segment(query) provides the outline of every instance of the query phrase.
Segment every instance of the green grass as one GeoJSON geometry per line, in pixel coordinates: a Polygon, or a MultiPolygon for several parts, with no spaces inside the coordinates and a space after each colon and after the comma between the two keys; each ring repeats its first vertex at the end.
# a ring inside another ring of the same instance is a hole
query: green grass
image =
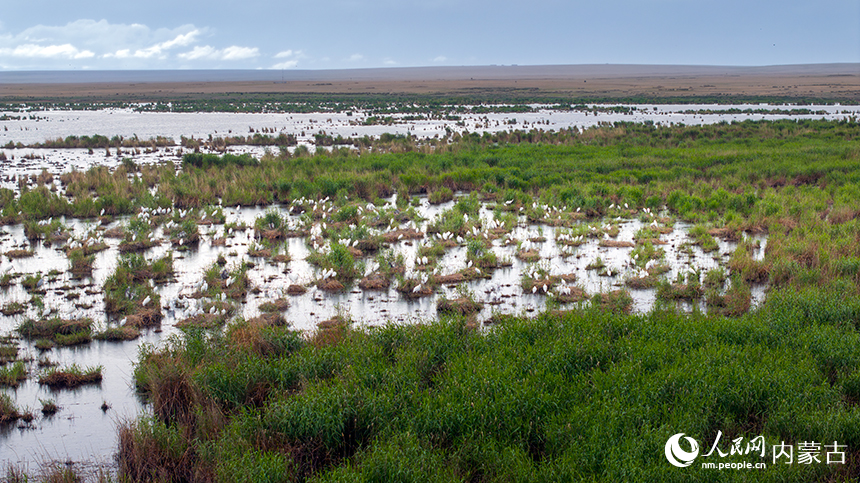
{"type": "MultiPolygon", "coordinates": [[[[517,225],[517,215],[559,226],[571,251],[586,238],[618,235],[619,224],[605,216],[648,219],[644,207],[671,218],[637,233],[630,262],[649,271],[630,284],[657,288],[658,308],[646,315],[629,316],[634,298],[625,289],[596,295],[570,313],[552,312],[533,318],[507,317],[481,333],[460,319],[355,330],[341,317],[307,338],[266,317],[236,322],[221,332],[188,328],[165,348],[144,351],[134,379],[153,407],[152,416],[121,428],[120,466],[131,479],[192,480],[202,475],[220,481],[312,480],[619,481],[744,480],[750,474],[676,470],[662,456],[667,437],[680,431],[705,443],[721,431],[725,438],[765,436],[768,442],[836,441],[858,447],[860,390],[857,323],[860,318],[860,158],[857,122],[798,121],[667,127],[622,123],[578,130],[458,134],[422,144],[407,136],[385,136],[373,142],[354,140],[368,151],[266,156],[259,160],[209,155],[190,156],[182,169],[122,163],[114,172],[102,167],[61,175],[68,197],[51,192],[45,184],[19,193],[0,188],[0,216],[5,223],[28,222],[34,236],[51,216],[130,216],[122,246],[136,251],[158,223],[138,214],[142,206],[175,206],[185,209],[262,204],[306,198],[289,209],[303,213],[299,232],[315,221],[328,223],[321,233],[330,249],[314,250],[307,260],[348,286],[365,271],[345,242],[360,240],[358,250],[379,251],[383,242],[370,229],[394,230],[417,217],[412,201],[425,192],[436,201],[464,192],[426,228],[430,234],[453,234],[447,241],[422,242],[419,253],[432,267],[452,246],[465,246],[467,260],[482,268],[497,266],[477,215],[482,198],[493,201],[506,231],[517,225]],[[724,270],[660,281],[666,251],[654,239],[672,219],[692,223],[691,241],[709,253],[718,247],[715,235],[739,241],[724,270]],[[674,299],[697,301],[704,297],[708,313],[675,314],[674,299]],[[753,287],[769,284],[766,306],[748,314],[753,287]],[[362,209],[396,193],[397,207],[362,209]],[[759,242],[748,235],[767,235],[762,259],[759,242]]],[[[107,313],[160,320],[160,300],[147,282],[170,280],[173,255],[152,262],[133,254],[123,256],[104,286],[107,313]]],[[[250,287],[247,264],[227,269],[216,263],[206,273],[207,295],[242,301],[250,287]]],[[[775,465],[754,477],[766,481],[844,480],[854,467],[775,465]]],[[[270,240],[254,248],[275,250],[290,230],[283,212],[271,208],[254,222],[255,231],[270,240]]],[[[45,330],[30,320],[18,329],[25,338],[70,343],[81,340],[82,330],[45,330]]],[[[410,291],[419,281],[400,274],[406,260],[382,251],[379,273],[400,278],[399,290],[410,291]]],[[[595,255],[589,269],[619,272],[595,255]]],[[[21,284],[33,290],[42,275],[28,273],[21,284]]],[[[192,233],[189,219],[184,222],[173,235],[192,233]]],[[[538,279],[524,277],[523,289],[538,279]]]]}
{"type": "Polygon", "coordinates": [[[4,366],[0,366],[0,386],[16,387],[27,378],[27,371],[23,362],[19,361],[10,365],[4,366]]]}
{"type": "Polygon", "coordinates": [[[340,243],[335,242],[330,244],[328,251],[314,251],[309,254],[307,258],[308,262],[323,270],[334,270],[335,274],[333,278],[345,285],[349,285],[363,274],[364,266],[363,262],[357,261],[353,255],[346,246],[340,243]]]}
{"type": "MultiPolygon", "coordinates": [[[[680,431],[708,445],[720,430],[725,452],[729,438],[763,436],[768,443],[836,440],[850,448],[859,443],[860,410],[844,401],[859,395],[860,356],[855,349],[860,339],[853,322],[860,306],[844,307],[841,295],[820,291],[805,293],[782,293],[756,312],[736,317],[658,311],[633,317],[591,307],[529,319],[506,317],[484,333],[468,329],[463,319],[442,320],[426,325],[347,329],[321,346],[281,326],[231,326],[224,335],[189,335],[167,347],[144,354],[135,375],[139,387],[169,410],[148,424],[129,427],[139,441],[119,453],[154,444],[165,469],[182,467],[184,471],[214,471],[222,481],[292,481],[397,480],[410,481],[529,480],[650,481],[711,480],[714,472],[695,466],[677,471],[663,456],[665,441],[680,431]],[[237,470],[253,463],[255,468],[242,477],[237,470]],[[160,424],[174,432],[167,442],[160,424]]],[[[847,468],[832,465],[772,465],[755,475],[757,482],[838,478],[847,468]]],[[[748,475],[737,472],[720,474],[720,479],[744,480],[748,475]]]]}
{"type": "Polygon", "coordinates": [[[7,340],[0,343],[0,365],[10,361],[14,361],[18,357],[19,348],[16,344],[11,342],[7,340]]]}
{"type": "Polygon", "coordinates": [[[147,261],[143,255],[134,253],[122,255],[116,269],[106,280],[104,284],[104,290],[105,310],[110,314],[121,316],[130,315],[148,311],[155,311],[160,314],[160,296],[156,294],[149,281],[164,282],[173,274],[173,258],[171,252],[163,257],[152,261],[147,261]],[[144,306],[143,301],[148,301],[144,306]]]}

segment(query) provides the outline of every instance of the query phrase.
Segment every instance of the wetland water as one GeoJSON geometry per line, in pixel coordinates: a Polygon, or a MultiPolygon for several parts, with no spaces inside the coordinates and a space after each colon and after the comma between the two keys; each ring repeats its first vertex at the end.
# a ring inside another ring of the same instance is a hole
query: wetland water
{"type": "MultiPolygon", "coordinates": [[[[418,138],[444,137],[449,130],[455,132],[490,132],[538,129],[553,131],[574,127],[583,129],[603,123],[628,122],[650,122],[661,125],[679,124],[694,125],[750,120],[817,119],[839,120],[860,115],[860,107],[832,105],[787,106],[751,105],[623,105],[618,107],[635,108],[627,113],[603,111],[557,110],[534,104],[532,112],[516,113],[457,113],[459,120],[428,119],[407,121],[404,115],[393,114],[394,123],[390,125],[363,125],[371,114],[358,111],[350,113],[187,113],[137,112],[132,109],[110,109],[91,111],[58,110],[23,112],[0,112],[0,118],[7,114],[13,120],[0,121],[0,150],[9,160],[3,163],[0,175],[39,173],[44,167],[53,173],[85,169],[95,164],[114,165],[122,158],[116,156],[106,157],[102,149],[90,156],[85,149],[3,149],[9,142],[27,145],[66,137],[98,134],[145,140],[159,136],[171,138],[178,144],[181,137],[203,139],[213,136],[247,135],[266,129],[272,136],[281,133],[296,135],[299,144],[313,149],[314,134],[323,132],[334,137],[378,136],[382,134],[410,134],[418,138]],[[793,109],[805,109],[815,114],[786,114],[793,109]],[[39,156],[38,160],[24,159],[28,155],[39,156]],[[774,114],[764,114],[756,111],[770,111],[774,114]],[[747,113],[733,111],[754,111],[747,113]]],[[[132,154],[127,149],[123,156],[132,156],[139,162],[160,162],[180,159],[176,149],[163,148],[147,154],[132,154]]],[[[232,146],[229,150],[261,155],[265,148],[250,146],[232,146]]]]}
{"type": "MultiPolygon", "coordinates": [[[[619,209],[603,220],[590,220],[584,229],[614,227],[613,234],[585,237],[573,247],[566,229],[528,222],[522,213],[513,211],[516,221],[503,236],[489,237],[494,204],[489,202],[479,209],[481,236],[489,241],[489,250],[507,264],[471,282],[440,284],[432,295],[415,299],[405,297],[392,286],[384,290],[360,290],[356,284],[339,293],[327,293],[312,287],[324,274],[307,260],[312,249],[307,238],[287,238],[290,262],[280,263],[247,255],[254,241],[254,221],[265,213],[266,207],[223,207],[226,224],[250,227],[229,229],[223,223],[200,225],[201,242],[187,251],[174,250],[159,225],[151,236],[163,243],[143,252],[149,261],[173,251],[174,277],[167,283],[154,285],[165,315],[158,328],[143,330],[139,339],[125,342],[94,341],[89,344],[40,352],[30,340],[15,340],[27,364],[28,378],[20,386],[1,390],[12,396],[19,408],[32,410],[38,416],[30,423],[21,422],[0,427],[0,464],[22,464],[32,467],[45,460],[75,461],[79,464],[110,464],[116,447],[116,423],[147,411],[131,386],[133,366],[141,344],[157,344],[180,331],[175,324],[198,310],[201,302],[191,297],[206,270],[222,256],[230,268],[250,259],[255,265],[247,273],[253,289],[237,307],[237,314],[249,319],[260,314],[260,304],[283,297],[291,304],[282,313],[293,327],[306,331],[339,314],[346,314],[358,324],[414,323],[435,318],[437,303],[441,298],[455,299],[465,289],[483,306],[476,319],[484,323],[495,313],[524,314],[540,312],[562,287],[577,287],[590,294],[611,292],[625,286],[625,280],[642,273],[632,262],[636,234],[645,227],[659,228],[667,279],[673,280],[680,274],[724,267],[738,244],[719,240],[716,249],[706,253],[686,235],[691,226],[659,216],[619,209]],[[102,383],[71,390],[54,391],[38,384],[38,361],[46,358],[61,365],[104,366],[102,383]],[[524,278],[563,277],[571,281],[532,291],[522,287],[524,278]],[[39,414],[40,400],[53,399],[62,409],[52,417],[39,414]],[[525,262],[516,256],[523,243],[539,253],[537,261],[525,262]],[[304,295],[286,295],[287,287],[294,284],[312,286],[304,295]],[[587,269],[599,259],[602,269],[587,269]]],[[[563,113],[547,112],[463,116],[465,127],[441,121],[420,121],[387,126],[356,126],[352,116],[327,114],[157,114],[126,111],[32,112],[38,119],[1,122],[0,146],[10,141],[32,143],[74,134],[137,135],[142,139],[157,136],[180,137],[237,134],[267,127],[299,136],[299,143],[309,143],[315,132],[356,136],[411,132],[420,137],[445,134],[445,128],[479,130],[478,123],[491,126],[487,129],[586,127],[602,121],[648,121],[693,124],[767,117],[735,115],[685,115],[683,110],[717,106],[648,106],[641,115],[563,113]],[[515,117],[518,125],[504,124],[515,117]]],[[[34,252],[27,258],[1,257],[0,273],[13,275],[11,285],[0,290],[0,306],[16,301],[26,306],[24,313],[0,317],[0,335],[14,335],[15,327],[28,318],[58,316],[65,319],[87,317],[94,319],[97,331],[116,321],[105,316],[102,286],[117,266],[119,241],[98,233],[125,225],[129,220],[120,218],[103,227],[93,220],[62,219],[74,241],[96,233],[109,247],[96,254],[92,275],[79,280],[71,275],[63,243],[29,243],[21,225],[1,227],[0,252],[25,248],[34,252]],[[24,288],[22,279],[39,273],[45,280],[35,293],[24,288]],[[38,294],[45,308],[29,302],[38,294]]],[[[4,177],[42,171],[62,172],[98,164],[116,164],[119,159],[87,154],[85,150],[2,150],[10,158],[0,170],[4,177]],[[21,159],[25,152],[38,152],[40,159],[21,159]]],[[[418,239],[392,241],[386,249],[403,256],[406,277],[422,278],[427,273],[415,269],[419,249],[439,237],[428,234],[418,239]]],[[[378,232],[412,227],[425,234],[430,224],[456,202],[432,205],[423,197],[411,201],[420,219],[383,229],[378,232]]],[[[452,242],[434,268],[439,276],[467,270],[467,242],[452,242]]],[[[656,289],[629,289],[636,313],[649,310],[655,303],[656,289]]],[[[836,118],[857,114],[857,107],[831,106],[806,106],[832,113],[821,117],[836,118]]],[[[162,150],[138,161],[175,162],[179,157],[162,150]]],[[[290,214],[289,206],[272,206],[295,226],[303,223],[300,215],[290,214]]],[[[373,254],[362,258],[365,275],[377,269],[373,254]]],[[[752,305],[763,300],[765,286],[752,286],[752,305]]],[[[753,256],[762,259],[767,239],[758,238],[753,256]]],[[[366,210],[394,209],[396,198],[390,198],[385,208],[368,206],[366,210]]],[[[309,229],[317,233],[326,221],[317,219],[309,229]]],[[[332,204],[314,200],[323,210],[332,204]]],[[[239,147],[258,154],[262,148],[239,147]]]]}

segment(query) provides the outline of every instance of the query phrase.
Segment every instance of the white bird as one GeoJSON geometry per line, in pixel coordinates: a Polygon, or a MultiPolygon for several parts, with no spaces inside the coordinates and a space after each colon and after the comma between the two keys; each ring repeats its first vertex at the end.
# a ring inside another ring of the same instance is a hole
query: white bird
{"type": "Polygon", "coordinates": [[[148,304],[152,297],[148,296],[143,300],[142,305],[145,306],[148,304]]]}
{"type": "Polygon", "coordinates": [[[418,293],[421,289],[421,284],[417,284],[412,290],[412,293],[418,293]]]}
{"type": "Polygon", "coordinates": [[[533,285],[532,292],[533,294],[536,293],[537,289],[537,285],[533,285]]]}

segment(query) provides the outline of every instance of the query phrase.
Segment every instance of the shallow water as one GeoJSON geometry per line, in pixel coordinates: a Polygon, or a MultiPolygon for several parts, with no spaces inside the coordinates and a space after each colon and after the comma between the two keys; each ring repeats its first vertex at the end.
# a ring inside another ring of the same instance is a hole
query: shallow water
{"type": "MultiPolygon", "coordinates": [[[[404,114],[393,114],[396,123],[389,125],[362,125],[371,113],[356,111],[351,116],[344,113],[275,114],[271,113],[173,113],[136,112],[132,109],[108,109],[93,111],[75,111],[53,110],[24,113],[0,111],[0,116],[6,114],[23,119],[0,121],[0,146],[20,142],[26,145],[67,137],[98,134],[145,140],[159,136],[172,138],[178,144],[181,137],[206,139],[210,136],[248,135],[253,131],[268,131],[272,134],[283,133],[295,135],[299,143],[313,149],[314,135],[321,132],[334,136],[352,137],[377,136],[384,134],[410,134],[420,139],[446,136],[446,132],[496,132],[506,130],[542,129],[552,131],[575,127],[582,129],[603,123],[626,122],[650,122],[660,125],[680,124],[697,125],[749,120],[806,119],[841,120],[860,114],[860,107],[835,105],[789,106],[757,105],[619,105],[636,108],[630,113],[567,111],[549,109],[534,104],[535,112],[515,113],[458,114],[460,121],[438,119],[410,121],[403,120],[404,114]],[[789,115],[785,114],[728,113],[729,109],[762,109],[787,111],[795,107],[826,114],[789,115]],[[725,111],[712,114],[687,113],[702,110],[725,111]]],[[[54,174],[75,169],[81,170],[97,164],[115,166],[123,156],[106,156],[102,149],[89,156],[86,150],[52,149],[0,149],[9,158],[0,169],[0,175],[35,174],[45,168],[54,174]],[[22,159],[28,155],[44,158],[37,160],[22,159]]],[[[126,149],[124,155],[146,163],[180,159],[175,148],[168,151],[161,147],[156,153],[132,155],[126,149]]],[[[261,155],[266,148],[249,146],[232,146],[231,151],[261,155]]]]}
{"type": "MultiPolygon", "coordinates": [[[[253,230],[235,230],[224,246],[213,246],[213,238],[225,236],[224,225],[200,226],[202,240],[193,250],[174,253],[175,280],[155,287],[165,309],[160,329],[144,331],[138,340],[127,342],[95,341],[85,346],[54,349],[43,355],[28,341],[18,341],[24,355],[31,358],[29,379],[16,389],[1,389],[14,397],[19,408],[32,410],[38,415],[33,423],[0,427],[0,466],[9,463],[32,466],[49,459],[111,464],[116,447],[116,422],[135,417],[146,409],[131,387],[133,366],[141,344],[158,344],[179,331],[174,325],[196,306],[188,297],[207,269],[222,255],[230,268],[248,259],[247,252],[253,241],[253,230]],[[55,392],[37,384],[36,359],[46,356],[62,365],[104,366],[102,384],[55,392]],[[54,399],[62,409],[51,418],[39,415],[40,399],[54,399]],[[111,406],[106,412],[100,408],[105,402],[111,406]]],[[[417,121],[386,126],[354,126],[365,114],[208,114],[138,113],[125,110],[36,112],[38,120],[0,121],[0,146],[10,141],[32,143],[70,135],[96,134],[148,137],[168,137],[242,134],[266,128],[298,135],[301,144],[308,144],[315,133],[323,130],[332,135],[357,136],[408,132],[421,137],[444,135],[445,129],[479,131],[543,128],[587,127],[602,122],[626,121],[697,124],[746,119],[787,117],[754,115],[683,115],[686,109],[725,109],[733,106],[682,106],[642,106],[633,114],[591,114],[542,110],[534,113],[463,115],[463,127],[452,121],[417,121]]],[[[303,295],[287,297],[292,305],[283,314],[295,329],[314,330],[317,324],[343,312],[361,326],[420,322],[436,318],[436,302],[443,296],[454,299],[464,288],[485,306],[476,318],[482,322],[496,313],[528,315],[547,308],[548,296],[523,291],[519,282],[524,273],[541,266],[553,275],[576,274],[576,285],[591,294],[619,289],[633,272],[629,265],[631,248],[603,248],[595,238],[576,248],[563,248],[556,243],[557,227],[527,223],[522,215],[510,237],[521,240],[541,236],[547,240],[536,244],[542,259],[534,265],[515,258],[516,246],[503,246],[504,237],[493,241],[492,252],[512,265],[492,271],[491,276],[459,286],[441,286],[433,296],[407,301],[393,286],[386,291],[363,291],[355,287],[339,294],[327,294],[313,288],[303,295]],[[612,269],[613,276],[601,276],[585,267],[599,257],[612,269]]],[[[69,262],[59,245],[30,244],[21,225],[0,227],[0,252],[24,247],[35,251],[32,257],[12,260],[0,256],[0,273],[22,273],[9,288],[0,289],[0,304],[29,302],[31,295],[19,283],[24,274],[53,273],[43,286],[44,314],[30,306],[25,314],[0,317],[0,335],[10,334],[23,320],[50,313],[66,318],[92,317],[100,331],[109,322],[105,317],[102,286],[117,265],[119,240],[105,239],[110,248],[97,254],[92,276],[78,281],[68,273],[69,262]]],[[[237,315],[247,318],[258,316],[260,303],[280,297],[291,283],[311,285],[321,273],[306,260],[310,250],[302,238],[288,239],[292,262],[279,264],[257,259],[247,276],[260,293],[249,292],[237,315]]],[[[0,166],[0,186],[15,187],[14,175],[39,173],[44,167],[55,174],[100,164],[115,166],[122,158],[76,149],[1,149],[10,159],[0,166]],[[45,159],[22,159],[29,152],[45,159]]],[[[688,253],[681,249],[690,226],[677,222],[672,233],[661,237],[671,271],[664,276],[672,281],[680,273],[724,266],[736,244],[719,241],[719,249],[707,255],[694,245],[688,253]]],[[[466,246],[449,249],[437,265],[440,274],[452,274],[466,267],[466,246]]],[[[414,271],[416,253],[423,240],[394,242],[389,249],[405,255],[407,276],[421,276],[414,271]]],[[[228,223],[243,222],[250,227],[266,209],[260,208],[223,208],[228,223]]],[[[643,224],[638,217],[600,220],[619,225],[618,241],[630,241],[643,224]]],[[[421,230],[454,202],[433,206],[422,197],[415,206],[424,221],[416,227],[421,230]]],[[[656,290],[631,290],[635,312],[645,312],[655,304],[656,290]]],[[[133,156],[137,162],[178,162],[177,149],[160,149],[153,153],[133,156]]],[[[98,227],[92,221],[65,219],[64,223],[77,238],[98,227]]],[[[858,107],[809,106],[828,111],[827,118],[835,119],[857,114],[858,107]]],[[[146,251],[147,260],[160,257],[172,249],[167,242],[146,251]]],[[[766,287],[754,286],[753,306],[762,302],[766,287]]],[[[233,150],[261,155],[265,148],[242,146],[233,150]]],[[[484,206],[479,215],[484,220],[492,219],[492,211],[484,206]]],[[[365,257],[366,273],[376,269],[371,257],[365,257]]],[[[756,257],[763,257],[766,240],[762,239],[756,257]]],[[[164,236],[161,227],[152,232],[155,239],[164,236]]],[[[105,228],[125,224],[121,218],[105,228]]]]}
{"type": "MultiPolygon", "coordinates": [[[[187,252],[174,252],[175,281],[155,287],[165,309],[161,329],[144,331],[142,338],[129,342],[95,342],[81,347],[52,349],[46,356],[62,365],[105,366],[102,385],[85,387],[72,391],[52,391],[37,384],[35,363],[30,364],[31,378],[16,390],[4,390],[14,395],[18,405],[38,411],[41,399],[54,399],[63,409],[52,418],[37,417],[33,424],[5,427],[0,433],[0,461],[27,464],[53,459],[109,463],[116,446],[116,423],[146,410],[131,387],[131,373],[141,344],[156,344],[178,331],[173,325],[182,318],[183,309],[169,310],[172,301],[182,307],[195,307],[188,297],[205,271],[223,254],[230,268],[249,258],[246,253],[253,242],[253,230],[235,230],[225,246],[212,246],[212,238],[225,236],[224,225],[201,226],[201,243],[187,252]],[[106,413],[100,409],[103,401],[112,406],[106,413]]],[[[292,305],[283,313],[292,326],[301,330],[313,330],[318,323],[344,312],[358,324],[370,326],[391,323],[415,323],[436,318],[436,302],[443,296],[454,299],[464,287],[485,305],[477,320],[485,320],[495,313],[528,315],[546,308],[548,299],[543,293],[524,292],[520,284],[521,276],[536,267],[548,268],[551,275],[576,274],[576,285],[591,294],[619,289],[634,270],[629,267],[631,248],[600,248],[598,239],[590,239],[580,247],[563,249],[573,255],[564,257],[562,247],[556,243],[557,227],[528,224],[522,215],[517,226],[509,236],[521,240],[543,235],[547,241],[536,244],[542,259],[534,265],[515,258],[516,246],[502,246],[503,238],[493,241],[492,250],[502,259],[511,260],[511,266],[492,271],[491,277],[456,286],[441,286],[433,296],[408,301],[392,287],[384,291],[362,291],[356,287],[331,295],[313,288],[303,295],[286,297],[283,293],[291,283],[310,285],[321,273],[305,260],[310,251],[303,238],[289,239],[291,262],[278,264],[254,257],[255,267],[247,272],[253,286],[260,287],[260,293],[249,292],[238,314],[246,318],[258,316],[260,303],[285,296],[292,305]],[[613,271],[613,276],[601,276],[585,267],[599,256],[613,271]]],[[[29,273],[57,271],[56,277],[43,285],[45,310],[64,317],[92,317],[100,328],[106,325],[101,287],[117,265],[119,240],[105,239],[110,248],[97,254],[92,277],[75,281],[67,271],[69,264],[60,246],[31,245],[25,241],[22,226],[5,227],[0,242],[0,252],[25,245],[36,251],[33,257],[11,261],[3,259],[0,272],[29,273]],[[66,299],[69,292],[81,295],[75,300],[66,299]]],[[[707,255],[694,245],[690,257],[681,251],[689,225],[677,222],[672,233],[661,237],[672,270],[664,276],[671,280],[679,273],[723,267],[736,244],[719,241],[719,250],[707,255]]],[[[466,267],[466,246],[449,249],[437,265],[440,274],[454,273],[466,267]]],[[[266,210],[259,208],[224,208],[228,223],[241,221],[250,226],[266,210]]],[[[421,231],[439,214],[453,206],[454,202],[433,206],[424,198],[418,200],[417,211],[425,221],[417,225],[421,231]]],[[[392,243],[391,250],[405,254],[407,276],[412,276],[420,240],[392,243]]],[[[630,241],[643,224],[638,218],[602,220],[619,225],[618,241],[630,241]]],[[[631,290],[635,312],[647,311],[655,304],[655,290],[631,290]]],[[[0,316],[0,334],[8,334],[26,318],[40,316],[32,306],[24,315],[0,316]]],[[[15,301],[26,303],[31,296],[17,282],[0,293],[0,305],[15,301]]],[[[64,221],[78,237],[92,229],[94,224],[72,219],[64,221]]],[[[147,259],[159,258],[171,250],[167,242],[145,251],[147,259]]],[[[30,342],[20,341],[23,351],[37,359],[40,355],[30,342]]],[[[754,305],[762,300],[765,287],[754,288],[754,305]]],[[[485,206],[479,213],[483,221],[492,218],[492,211],[485,206]]],[[[366,257],[366,274],[376,269],[371,257],[366,257]]],[[[153,231],[153,239],[163,236],[160,228],[153,231]]],[[[298,223],[298,217],[290,215],[291,222],[298,223]]],[[[107,228],[125,223],[117,220],[107,228]]],[[[286,207],[273,207],[286,214],[286,207]]],[[[757,256],[763,256],[763,245],[757,256]]]]}

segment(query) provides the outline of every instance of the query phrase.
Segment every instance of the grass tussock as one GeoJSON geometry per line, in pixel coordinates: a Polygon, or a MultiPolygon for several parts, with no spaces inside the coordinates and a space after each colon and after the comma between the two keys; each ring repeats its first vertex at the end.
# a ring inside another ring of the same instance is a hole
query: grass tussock
{"type": "Polygon", "coordinates": [[[23,362],[18,361],[10,365],[0,366],[0,387],[3,386],[17,388],[19,384],[27,379],[27,371],[23,362]]]}
{"type": "Polygon", "coordinates": [[[126,325],[121,327],[110,327],[94,335],[93,337],[98,340],[103,340],[115,342],[135,340],[140,336],[140,329],[132,325],[126,325]]]}
{"type": "Polygon", "coordinates": [[[73,363],[72,365],[64,368],[52,367],[46,370],[38,379],[39,384],[46,385],[54,389],[70,389],[78,387],[82,385],[99,384],[102,380],[102,366],[82,368],[73,363]]]}
{"type": "Polygon", "coordinates": [[[31,340],[48,340],[60,346],[67,346],[78,345],[88,343],[92,340],[92,332],[93,322],[90,318],[69,320],[57,318],[37,320],[29,319],[20,324],[16,330],[21,336],[31,340]]]}
{"type": "Polygon", "coordinates": [[[441,314],[471,315],[481,311],[483,307],[483,304],[476,301],[470,297],[462,296],[454,299],[441,298],[437,303],[437,312],[441,314]]]}
{"type": "Polygon", "coordinates": [[[149,262],[141,254],[125,254],[121,256],[117,268],[106,280],[104,284],[104,293],[105,309],[107,313],[116,316],[147,315],[146,320],[154,318],[149,312],[156,312],[155,317],[160,321],[161,315],[160,297],[153,288],[150,281],[157,283],[167,281],[173,274],[173,256],[169,252],[166,256],[149,262]]]}
{"type": "Polygon", "coordinates": [[[0,393],[0,425],[17,421],[21,416],[11,396],[5,393],[0,393]]]}

